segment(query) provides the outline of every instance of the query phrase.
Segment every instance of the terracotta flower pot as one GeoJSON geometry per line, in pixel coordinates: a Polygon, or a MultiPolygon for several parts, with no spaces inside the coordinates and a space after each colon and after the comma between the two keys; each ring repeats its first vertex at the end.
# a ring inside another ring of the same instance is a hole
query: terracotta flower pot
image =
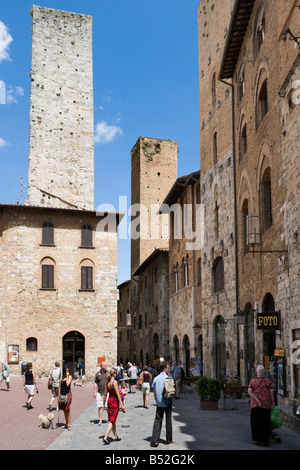
{"type": "Polygon", "coordinates": [[[218,401],[205,400],[201,400],[200,398],[200,409],[205,410],[218,410],[218,401]]]}

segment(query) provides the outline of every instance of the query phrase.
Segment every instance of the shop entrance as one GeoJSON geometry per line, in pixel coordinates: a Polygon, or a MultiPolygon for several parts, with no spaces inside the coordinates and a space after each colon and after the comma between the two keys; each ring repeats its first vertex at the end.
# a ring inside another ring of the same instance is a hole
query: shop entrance
{"type": "Polygon", "coordinates": [[[63,338],[63,363],[70,368],[70,373],[74,379],[77,371],[77,367],[80,357],[84,363],[85,355],[85,338],[80,332],[76,331],[69,331],[63,338]]]}

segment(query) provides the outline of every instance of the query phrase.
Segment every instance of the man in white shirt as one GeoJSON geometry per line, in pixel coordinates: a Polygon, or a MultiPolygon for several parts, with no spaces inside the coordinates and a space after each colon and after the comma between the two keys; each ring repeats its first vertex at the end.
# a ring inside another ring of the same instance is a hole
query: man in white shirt
{"type": "Polygon", "coordinates": [[[128,363],[129,367],[130,366],[128,370],[128,375],[130,379],[130,388],[129,393],[135,393],[135,388],[138,377],[138,373],[135,364],[128,363]]]}

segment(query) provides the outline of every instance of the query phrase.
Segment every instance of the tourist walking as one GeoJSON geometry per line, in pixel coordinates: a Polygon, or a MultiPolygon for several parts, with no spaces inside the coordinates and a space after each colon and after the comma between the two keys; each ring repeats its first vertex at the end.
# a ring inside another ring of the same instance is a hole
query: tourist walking
{"type": "Polygon", "coordinates": [[[151,442],[151,447],[158,447],[164,413],[166,418],[166,438],[167,444],[174,443],[172,436],[172,399],[170,398],[166,399],[163,397],[164,383],[166,379],[169,375],[169,364],[164,362],[158,365],[158,371],[160,371],[159,375],[156,376],[152,384],[154,396],[156,404],[156,413],[154,422],[152,435],[151,442]]]}
{"type": "Polygon", "coordinates": [[[7,391],[10,391],[10,384],[9,369],[7,365],[6,366],[5,362],[3,358],[1,361],[2,368],[1,366],[1,370],[0,385],[4,379],[5,380],[6,386],[7,391]]]}
{"type": "Polygon", "coordinates": [[[63,410],[65,419],[65,428],[71,431],[70,421],[71,423],[71,412],[72,394],[71,389],[72,377],[69,372],[69,367],[64,365],[62,373],[62,377],[60,380],[59,392],[58,394],[59,410],[63,410]]]}
{"type": "Polygon", "coordinates": [[[60,362],[55,360],[55,364],[54,368],[50,372],[51,387],[51,398],[49,406],[49,410],[52,411],[53,407],[53,403],[56,399],[57,401],[57,411],[59,406],[58,399],[59,390],[60,380],[62,376],[62,370],[60,367],[60,362]]]}
{"type": "Polygon", "coordinates": [[[129,367],[128,371],[127,372],[130,379],[130,388],[129,393],[135,393],[135,389],[138,377],[137,370],[135,364],[128,363],[129,367]]]}
{"type": "Polygon", "coordinates": [[[119,387],[116,380],[117,371],[115,369],[111,369],[107,376],[107,380],[105,388],[104,403],[108,394],[107,406],[108,414],[108,418],[109,424],[105,435],[103,439],[105,445],[109,445],[110,443],[108,439],[110,433],[112,430],[115,440],[120,441],[120,439],[117,434],[116,423],[120,407],[123,412],[125,412],[125,408],[122,402],[119,391],[119,387]]]}
{"type": "Polygon", "coordinates": [[[103,399],[105,392],[105,388],[107,380],[107,365],[105,362],[101,362],[100,365],[100,370],[95,374],[94,387],[94,398],[96,399],[96,403],[98,411],[98,415],[99,419],[98,425],[101,426],[102,424],[103,411],[105,408],[105,403],[103,399]]]}
{"type": "Polygon", "coordinates": [[[251,399],[250,404],[251,411],[250,414],[250,419],[252,439],[257,445],[265,446],[269,445],[271,426],[271,410],[274,406],[274,399],[273,384],[268,378],[264,376],[265,369],[261,364],[257,368],[257,378],[252,379],[249,385],[248,392],[251,399]]]}
{"type": "Polygon", "coordinates": [[[84,386],[85,384],[85,373],[83,361],[80,357],[79,362],[79,374],[77,379],[74,383],[74,386],[79,384],[77,383],[80,382],[81,382],[81,386],[84,386]]]}
{"type": "Polygon", "coordinates": [[[175,382],[175,398],[178,399],[180,398],[181,385],[182,369],[179,362],[176,362],[175,365],[173,373],[173,378],[175,382]]]}
{"type": "Polygon", "coordinates": [[[145,366],[142,371],[140,377],[141,382],[141,386],[143,397],[143,407],[147,408],[148,410],[149,406],[149,398],[150,388],[152,381],[152,377],[149,371],[147,366],[145,366]]]}
{"type": "Polygon", "coordinates": [[[32,368],[32,363],[28,362],[26,370],[24,374],[23,381],[23,389],[27,394],[27,399],[26,406],[28,410],[33,408],[32,405],[32,401],[36,391],[36,393],[38,393],[38,389],[36,381],[35,374],[32,368]]]}

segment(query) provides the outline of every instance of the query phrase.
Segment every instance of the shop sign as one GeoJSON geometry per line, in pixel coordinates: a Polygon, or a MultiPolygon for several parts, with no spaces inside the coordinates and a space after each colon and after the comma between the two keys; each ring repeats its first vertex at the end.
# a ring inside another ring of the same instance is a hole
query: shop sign
{"type": "Polygon", "coordinates": [[[271,329],[276,330],[281,329],[280,315],[280,311],[272,313],[257,313],[257,328],[260,329],[271,329]]]}
{"type": "Polygon", "coordinates": [[[275,349],[274,352],[274,356],[279,357],[284,357],[285,355],[285,350],[283,349],[275,349]]]}

